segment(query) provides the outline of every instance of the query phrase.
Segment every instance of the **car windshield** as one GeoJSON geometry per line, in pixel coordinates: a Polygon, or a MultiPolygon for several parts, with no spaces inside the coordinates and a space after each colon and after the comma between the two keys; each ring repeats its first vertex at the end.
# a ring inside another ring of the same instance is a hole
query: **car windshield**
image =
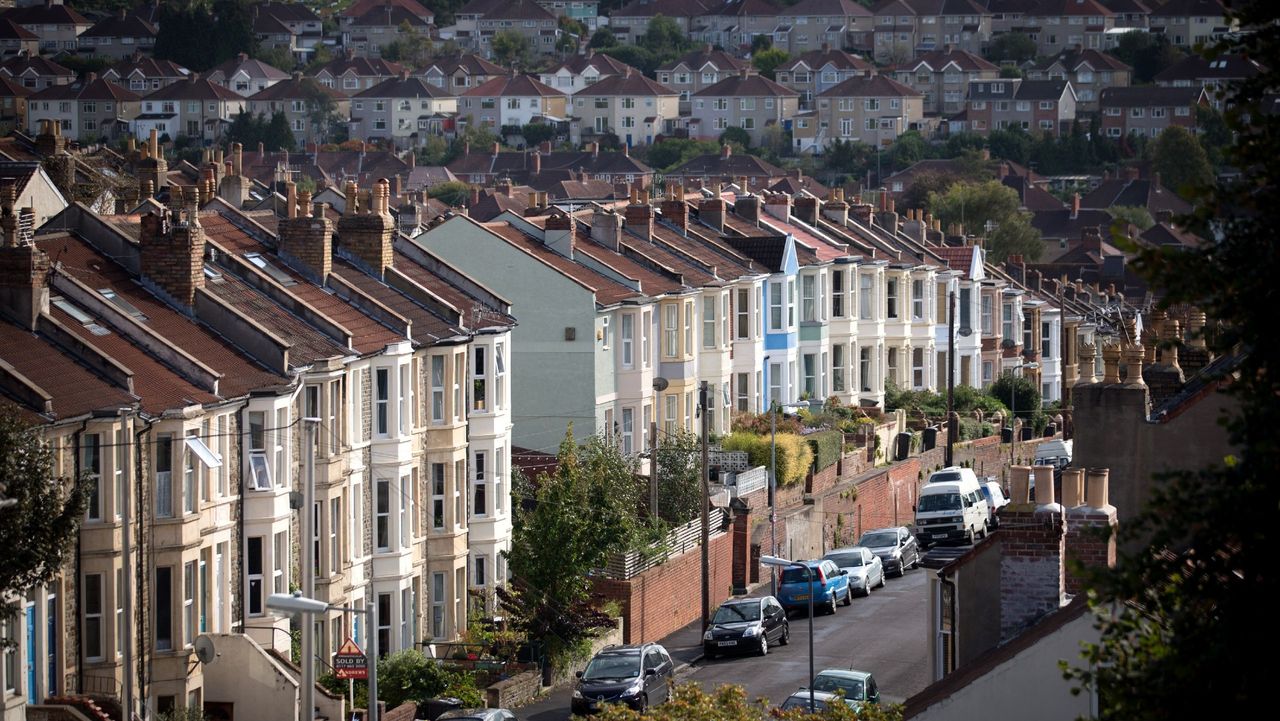
{"type": "Polygon", "coordinates": [[[859,545],[873,548],[878,547],[895,546],[897,543],[897,534],[894,532],[871,532],[864,535],[860,540],[859,545]]]}
{"type": "Polygon", "coordinates": [[[813,688],[817,691],[821,691],[833,693],[842,692],[845,699],[859,701],[866,699],[863,681],[857,679],[834,676],[820,675],[815,678],[813,688]]]}
{"type": "MultiPolygon", "coordinates": [[[[785,700],[781,707],[783,711],[795,709],[808,709],[810,699],[807,693],[803,695],[794,695],[785,700]]],[[[815,698],[813,703],[815,711],[821,711],[826,709],[826,703],[823,699],[815,698]]]]}
{"type": "Polygon", "coordinates": [[[961,481],[961,475],[957,472],[936,472],[929,478],[929,482],[961,481]]]}
{"type": "Polygon", "coordinates": [[[587,667],[582,677],[585,681],[625,680],[637,677],[640,672],[640,658],[638,654],[631,655],[612,654],[594,657],[587,667]]]}
{"type": "Polygon", "coordinates": [[[760,606],[758,602],[749,604],[727,604],[720,607],[711,621],[714,623],[721,624],[760,620],[760,606]]]}
{"type": "Polygon", "coordinates": [[[844,568],[855,567],[859,567],[863,565],[863,555],[859,552],[854,552],[850,553],[838,553],[828,554],[825,558],[833,562],[838,566],[844,568]]]}
{"type": "Polygon", "coordinates": [[[925,495],[919,498],[918,510],[922,512],[940,511],[961,510],[961,501],[959,493],[944,493],[940,494],[925,495]]]}
{"type": "Polygon", "coordinates": [[[809,573],[813,571],[813,580],[817,581],[817,575],[816,571],[808,570],[796,567],[788,567],[783,571],[782,578],[782,583],[786,584],[797,583],[802,583],[806,582],[809,573]]]}

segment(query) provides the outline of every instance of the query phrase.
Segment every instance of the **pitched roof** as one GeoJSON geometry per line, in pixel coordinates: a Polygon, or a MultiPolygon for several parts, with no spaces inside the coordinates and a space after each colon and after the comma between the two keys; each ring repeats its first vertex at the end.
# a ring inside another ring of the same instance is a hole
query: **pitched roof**
{"type": "Polygon", "coordinates": [[[843,17],[872,17],[872,11],[863,5],[853,0],[802,0],[779,13],[788,16],[820,16],[843,17]]]}
{"type": "Polygon", "coordinates": [[[7,18],[0,18],[0,39],[7,40],[22,40],[27,41],[34,40],[38,40],[39,36],[7,18]]]}
{"type": "Polygon", "coordinates": [[[709,63],[719,70],[724,71],[736,71],[751,68],[749,61],[738,58],[723,50],[718,50],[709,45],[705,45],[658,67],[657,71],[670,71],[682,65],[695,71],[699,70],[709,63]]]}
{"type": "Polygon", "coordinates": [[[720,81],[694,94],[695,97],[798,97],[799,93],[763,76],[756,74],[735,74],[720,81]]]}
{"type": "Polygon", "coordinates": [[[182,78],[191,72],[173,61],[158,59],[135,52],[133,56],[122,60],[111,66],[104,74],[111,74],[124,80],[137,71],[145,78],[182,78]]]}
{"type": "Polygon", "coordinates": [[[1132,71],[1131,67],[1111,54],[1090,48],[1081,49],[1069,48],[1052,57],[1042,59],[1035,64],[1034,68],[1038,70],[1047,70],[1055,64],[1062,65],[1068,72],[1074,72],[1081,64],[1087,64],[1095,71],[1109,70],[1118,71],[1132,71]]]}
{"type": "Polygon", "coordinates": [[[557,16],[533,0],[506,0],[484,13],[483,18],[488,19],[517,20],[556,20],[557,16]]]}
{"type": "Polygon", "coordinates": [[[16,23],[24,25],[93,25],[90,21],[72,8],[63,4],[41,3],[24,7],[14,7],[0,13],[0,18],[6,18],[16,23]]]}
{"type": "Polygon", "coordinates": [[[752,16],[759,17],[771,17],[776,16],[784,12],[782,5],[776,0],[721,0],[710,8],[705,14],[736,17],[752,16]]]}
{"type": "Polygon", "coordinates": [[[319,22],[321,19],[312,9],[302,2],[292,2],[288,3],[268,1],[253,6],[253,11],[260,15],[268,15],[284,22],[319,22]]]}
{"type": "Polygon", "coordinates": [[[652,17],[656,16],[693,18],[706,14],[720,3],[715,0],[632,0],[629,3],[611,13],[610,17],[652,17]]]}
{"type": "Polygon", "coordinates": [[[916,71],[923,65],[934,71],[941,71],[949,65],[954,64],[963,72],[999,71],[999,67],[980,56],[963,49],[952,47],[932,51],[918,55],[915,59],[896,67],[897,70],[916,71]]]}
{"type": "Polygon", "coordinates": [[[346,100],[347,96],[339,91],[321,84],[313,78],[295,75],[288,80],[276,83],[247,98],[252,101],[266,101],[286,99],[297,99],[314,97],[317,93],[328,96],[336,100],[346,100]]]}
{"type": "Polygon", "coordinates": [[[829,65],[838,70],[851,70],[865,72],[874,70],[875,66],[861,57],[836,48],[828,48],[808,51],[797,56],[777,68],[778,71],[794,71],[802,65],[811,69],[818,69],[829,65]]]}
{"type": "Polygon", "coordinates": [[[145,96],[146,100],[222,100],[229,101],[244,100],[243,96],[224,86],[202,77],[197,73],[191,73],[186,80],[169,84],[145,96]]]}
{"type": "Polygon", "coordinates": [[[1100,104],[1105,107],[1189,106],[1197,104],[1205,93],[1204,87],[1129,86],[1131,87],[1113,87],[1102,89],[1100,96],[1100,104]]]}
{"type": "Polygon", "coordinates": [[[1255,77],[1266,68],[1255,60],[1237,54],[1221,55],[1211,60],[1194,54],[1183,57],[1154,76],[1155,83],[1167,83],[1179,80],[1230,79],[1245,79],[1255,77]]]}
{"type": "Polygon", "coordinates": [[[79,37],[155,37],[158,29],[150,23],[135,15],[128,14],[122,10],[119,14],[107,16],[82,33],[79,37]]]}
{"type": "Polygon", "coordinates": [[[414,12],[403,7],[388,4],[373,7],[352,19],[349,24],[354,27],[398,27],[403,24],[420,27],[426,27],[430,25],[431,14],[426,19],[414,12]]]}
{"type": "Polygon", "coordinates": [[[1191,206],[1176,194],[1149,179],[1143,178],[1132,179],[1115,178],[1102,181],[1097,187],[1082,197],[1081,204],[1083,208],[1098,208],[1103,209],[1115,206],[1126,206],[1143,207],[1153,214],[1166,209],[1176,215],[1191,212],[1191,206]]]}
{"type": "Polygon", "coordinates": [[[31,383],[51,396],[48,413],[44,407],[35,408],[14,397],[10,398],[26,409],[33,410],[40,419],[57,420],[85,415],[95,410],[133,406],[139,399],[124,388],[91,371],[66,352],[51,339],[5,320],[0,322],[0,358],[31,383]]]}
{"type": "Polygon", "coordinates": [[[665,174],[669,176],[720,177],[780,177],[786,174],[783,170],[756,156],[745,154],[731,154],[726,157],[723,152],[698,155],[665,174]]]}
{"type": "Polygon", "coordinates": [[[82,80],[63,85],[52,85],[31,95],[30,101],[59,100],[107,100],[125,102],[141,100],[141,96],[105,79],[97,77],[96,73],[90,73],[82,80]]]}
{"type": "Polygon", "coordinates": [[[372,9],[383,6],[390,5],[408,10],[419,16],[428,17],[434,17],[434,13],[415,0],[358,0],[340,13],[343,17],[355,18],[360,17],[372,9]]]}
{"type": "Polygon", "coordinates": [[[1097,0],[1040,0],[1034,9],[1027,12],[1028,15],[1048,17],[1059,16],[1072,16],[1103,17],[1115,15],[1112,11],[1097,0]]]}
{"type": "Polygon", "coordinates": [[[243,72],[251,79],[283,80],[289,77],[288,73],[267,64],[259,60],[248,57],[245,53],[241,53],[236,57],[228,60],[207,72],[208,77],[220,77],[224,80],[228,80],[239,72],[243,72]]]}
{"type": "Polygon", "coordinates": [[[453,96],[445,90],[427,82],[421,76],[409,76],[407,71],[403,71],[399,76],[385,80],[372,87],[357,94],[353,97],[362,98],[449,98],[453,96]]]}
{"type": "Polygon", "coordinates": [[[582,90],[580,94],[600,96],[628,96],[632,97],[649,96],[670,96],[679,95],[676,91],[648,78],[638,71],[629,68],[625,74],[612,76],[604,78],[582,90]]]}
{"type": "Polygon", "coordinates": [[[1221,0],[1168,0],[1162,6],[1151,8],[1151,17],[1182,17],[1186,16],[1207,17],[1222,17],[1225,13],[1225,9],[1221,0]]]}
{"type": "Polygon", "coordinates": [[[886,76],[880,75],[874,75],[869,77],[859,76],[850,78],[819,94],[819,97],[921,97],[922,93],[886,76]]]}
{"type": "Polygon", "coordinates": [[[29,96],[36,91],[32,89],[28,88],[14,82],[8,77],[0,74],[0,97],[20,97],[24,98],[29,96]]]}
{"type": "Polygon", "coordinates": [[[24,52],[3,61],[0,65],[0,70],[6,71],[13,76],[19,76],[29,69],[33,71],[39,76],[65,76],[76,77],[75,72],[47,58],[38,55],[32,56],[24,52]]]}
{"type": "Polygon", "coordinates": [[[1056,80],[1024,80],[1018,86],[1015,96],[1017,100],[1058,100],[1070,88],[1067,80],[1054,79],[1056,80]]]}
{"type": "Polygon", "coordinates": [[[945,262],[950,269],[960,271],[966,279],[968,277],[973,265],[974,254],[976,246],[939,246],[930,249],[945,262]]]}
{"type": "Polygon", "coordinates": [[[504,75],[509,74],[509,70],[493,63],[473,53],[467,53],[459,55],[450,56],[435,59],[428,70],[434,68],[445,75],[452,75],[459,70],[470,75],[504,75]]]}
{"type": "MultiPolygon", "coordinates": [[[[554,74],[563,68],[573,74],[581,74],[590,68],[596,69],[600,75],[625,73],[630,66],[608,54],[602,53],[597,53],[593,50],[589,50],[584,54],[575,54],[564,61],[542,72],[543,75],[554,74]]],[[[631,71],[637,71],[634,67],[631,71]]]]}
{"type": "Polygon", "coordinates": [[[790,174],[767,187],[768,191],[776,193],[784,193],[794,196],[803,191],[820,198],[825,197],[830,192],[828,188],[811,177],[804,175],[798,178],[790,174]]]}
{"type": "Polygon", "coordinates": [[[1064,208],[1064,203],[1050,193],[1042,189],[1025,176],[1010,173],[1000,179],[1002,184],[1013,189],[1019,196],[1021,207],[1033,211],[1052,211],[1064,208]]]}
{"type": "Polygon", "coordinates": [[[585,288],[594,291],[597,305],[612,305],[628,299],[643,297],[644,293],[589,268],[579,262],[561,255],[547,247],[544,243],[509,223],[504,222],[482,223],[484,228],[516,248],[525,252],[532,258],[573,280],[585,288]]]}
{"type": "Polygon", "coordinates": [[[467,97],[566,97],[566,94],[541,82],[536,78],[530,75],[522,75],[496,77],[478,86],[469,89],[461,95],[467,97]]]}
{"type": "Polygon", "coordinates": [[[1071,218],[1071,209],[1059,207],[1055,209],[1032,211],[1031,225],[1040,231],[1042,238],[1046,240],[1072,240],[1080,238],[1084,229],[1094,227],[1108,228],[1111,224],[1112,218],[1105,210],[1095,209],[1081,209],[1075,218],[1071,218]]]}
{"type": "Polygon", "coordinates": [[[1177,246],[1195,248],[1205,243],[1199,236],[1165,222],[1158,222],[1154,225],[1140,234],[1140,238],[1148,244],[1160,246],[1177,246]]]}

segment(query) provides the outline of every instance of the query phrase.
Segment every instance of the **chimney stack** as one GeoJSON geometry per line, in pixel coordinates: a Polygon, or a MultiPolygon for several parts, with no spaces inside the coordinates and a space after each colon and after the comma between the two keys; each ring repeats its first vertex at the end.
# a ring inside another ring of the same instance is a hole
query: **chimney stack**
{"type": "Polygon", "coordinates": [[[793,211],[796,217],[803,222],[811,226],[815,226],[818,224],[819,202],[817,198],[806,194],[796,195],[793,201],[793,211]]]}
{"type": "Polygon", "coordinates": [[[543,239],[546,246],[564,257],[573,258],[574,254],[576,227],[576,221],[573,216],[561,211],[555,211],[547,217],[543,239]]]}
{"type": "MultiPolygon", "coordinates": [[[[1064,556],[1065,524],[1061,507],[1054,503],[1039,504],[1028,501],[1027,486],[1032,467],[1016,466],[1011,469],[1011,502],[1000,510],[1000,535],[1004,551],[1000,563],[1000,643],[1015,638],[1045,615],[1061,607],[1065,590],[1064,556]]],[[[1042,491],[1037,478],[1037,500],[1043,495],[1052,496],[1052,491],[1042,491]]],[[[1045,485],[1052,489],[1052,480],[1045,485]]]]}
{"type": "Polygon", "coordinates": [[[699,211],[699,215],[701,222],[713,229],[717,233],[723,233],[725,213],[725,203],[717,194],[717,197],[704,199],[701,203],[699,211]]]}
{"type": "Polygon", "coordinates": [[[662,202],[660,208],[663,219],[667,222],[677,227],[683,232],[688,226],[688,206],[684,199],[684,189],[679,185],[673,185],[667,196],[662,202]]]}
{"type": "MultiPolygon", "coordinates": [[[[624,219],[612,211],[598,210],[593,213],[591,224],[591,237],[593,241],[616,252],[621,252],[621,237],[624,219]]],[[[627,220],[626,225],[631,227],[631,221],[627,220]]],[[[626,211],[630,212],[631,208],[629,206],[626,211]]]]}
{"type": "Polygon", "coordinates": [[[775,193],[765,197],[765,212],[785,223],[789,223],[791,219],[792,199],[791,195],[784,193],[775,193]]]}
{"type": "Polygon", "coordinates": [[[27,330],[36,331],[40,314],[48,312],[49,299],[48,278],[51,262],[47,254],[33,243],[20,245],[18,239],[18,212],[16,208],[16,188],[12,183],[0,189],[0,227],[3,237],[3,243],[0,247],[0,313],[27,330]]]}
{"type": "Polygon", "coordinates": [[[396,226],[389,212],[390,182],[384,178],[378,180],[372,190],[360,193],[354,183],[348,183],[347,211],[338,223],[339,246],[354,259],[368,268],[372,273],[381,278],[387,268],[393,265],[393,239],[396,226]],[[353,210],[356,205],[356,194],[363,201],[357,211],[353,210]]]}
{"type": "Polygon", "coordinates": [[[737,197],[734,206],[735,213],[751,223],[758,225],[760,214],[760,200],[757,196],[749,194],[745,194],[737,197]]]}
{"type": "Polygon", "coordinates": [[[1080,212],[1081,200],[1081,195],[1077,192],[1073,194],[1072,201],[1070,219],[1075,221],[1078,217],[1080,212]]]}
{"type": "Polygon", "coordinates": [[[181,308],[190,309],[194,306],[196,292],[204,287],[205,276],[203,271],[205,238],[195,207],[182,207],[186,199],[194,201],[194,197],[186,197],[176,187],[169,211],[164,214],[149,213],[141,218],[140,245],[140,261],[144,281],[181,308]]]}
{"type": "Polygon", "coordinates": [[[283,260],[318,285],[324,286],[332,267],[332,245],[334,225],[322,212],[312,217],[310,191],[301,191],[298,200],[302,213],[279,221],[279,253],[283,260]]]}
{"type": "MultiPolygon", "coordinates": [[[[647,242],[652,242],[654,222],[652,209],[648,202],[647,192],[632,190],[633,198],[631,203],[624,210],[625,224],[627,229],[633,234],[647,242]]],[[[594,223],[597,218],[593,217],[593,238],[594,236],[594,223]]],[[[614,249],[618,249],[615,244],[614,249]]]]}
{"type": "MultiPolygon", "coordinates": [[[[843,189],[832,189],[828,200],[821,208],[822,215],[835,224],[842,227],[848,224],[850,206],[844,201],[843,189]]],[[[864,206],[858,205],[857,208],[860,209],[864,206]]],[[[866,208],[870,209],[869,204],[866,208]]]]}
{"type": "Polygon", "coordinates": [[[1065,543],[1067,560],[1066,591],[1072,595],[1083,591],[1083,571],[1091,567],[1113,567],[1116,562],[1116,549],[1117,509],[1109,504],[1109,469],[1088,469],[1087,476],[1082,469],[1069,469],[1063,472],[1064,490],[1067,485],[1069,476],[1073,488],[1080,486],[1085,493],[1075,499],[1063,499],[1069,501],[1066,513],[1066,539],[1065,543]]]}

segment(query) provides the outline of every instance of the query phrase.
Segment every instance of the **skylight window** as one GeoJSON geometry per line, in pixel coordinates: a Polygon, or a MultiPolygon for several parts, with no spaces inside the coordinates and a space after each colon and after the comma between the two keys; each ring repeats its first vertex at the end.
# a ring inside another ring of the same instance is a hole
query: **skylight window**
{"type": "Polygon", "coordinates": [[[98,291],[103,297],[110,301],[120,309],[136,320],[143,322],[148,320],[147,316],[140,311],[139,309],[126,299],[120,296],[109,288],[103,288],[98,291]]]}
{"type": "Polygon", "coordinates": [[[245,259],[285,287],[296,285],[296,281],[281,269],[275,266],[268,260],[259,253],[254,252],[243,255],[245,259]]]}
{"type": "Polygon", "coordinates": [[[96,336],[104,336],[110,333],[107,328],[97,323],[93,317],[62,296],[54,296],[49,299],[54,306],[62,310],[96,336]]]}

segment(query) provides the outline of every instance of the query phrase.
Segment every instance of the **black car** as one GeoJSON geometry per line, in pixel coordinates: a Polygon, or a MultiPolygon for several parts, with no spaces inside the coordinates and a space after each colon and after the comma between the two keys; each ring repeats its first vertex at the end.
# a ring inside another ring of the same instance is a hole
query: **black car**
{"type": "Polygon", "coordinates": [[[601,711],[607,703],[624,703],[638,712],[667,700],[673,677],[674,665],[667,651],[660,644],[645,644],[607,647],[595,655],[584,670],[578,673],[571,700],[571,709],[574,714],[587,714],[601,711]]]}
{"type": "Polygon", "coordinates": [[[770,643],[784,645],[789,642],[789,625],[785,611],[777,599],[771,596],[731,600],[721,605],[712,618],[711,623],[703,638],[704,655],[711,660],[721,654],[748,651],[767,654],[770,643]]]}
{"type": "Polygon", "coordinates": [[[857,544],[868,548],[876,555],[881,558],[886,576],[891,575],[902,576],[906,570],[920,566],[920,555],[919,546],[916,539],[906,527],[899,526],[879,529],[865,532],[857,544]]]}

